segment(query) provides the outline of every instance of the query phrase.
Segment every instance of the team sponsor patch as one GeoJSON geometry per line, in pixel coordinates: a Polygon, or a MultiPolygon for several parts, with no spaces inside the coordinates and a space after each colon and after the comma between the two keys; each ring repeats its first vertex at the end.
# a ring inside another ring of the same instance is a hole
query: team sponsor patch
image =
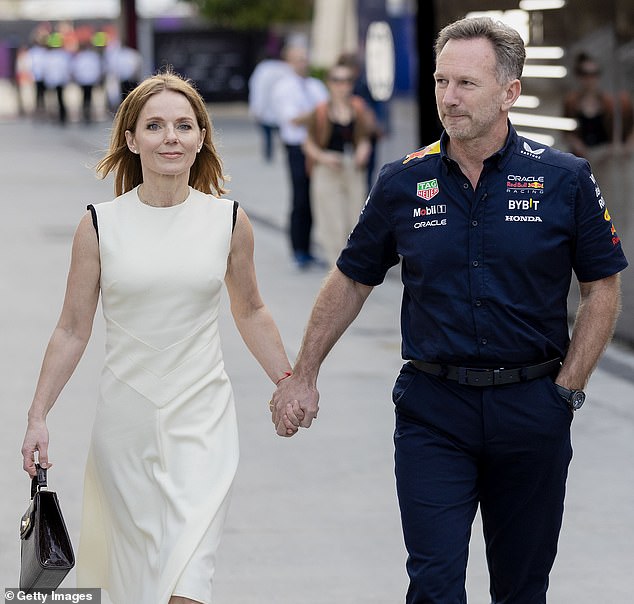
{"type": "Polygon", "coordinates": [[[523,143],[523,147],[520,153],[527,156],[531,157],[535,159],[541,159],[541,155],[545,152],[545,148],[533,149],[526,141],[523,143]]]}
{"type": "Polygon", "coordinates": [[[593,173],[590,174],[590,179],[592,182],[595,189],[595,194],[597,199],[599,203],[600,208],[602,209],[605,207],[605,203],[602,196],[601,192],[595,177],[593,173]]]}
{"type": "Polygon", "coordinates": [[[410,161],[417,159],[424,158],[427,153],[427,147],[409,154],[406,156],[402,163],[406,164],[410,161]]]}
{"type": "Polygon", "coordinates": [[[505,215],[505,221],[516,222],[542,222],[541,217],[532,215],[505,215]]]}
{"type": "Polygon", "coordinates": [[[425,228],[429,227],[446,226],[447,224],[447,218],[443,219],[437,219],[417,222],[413,225],[415,229],[425,228]]]}
{"type": "Polygon", "coordinates": [[[508,210],[516,212],[514,215],[505,215],[505,221],[514,222],[542,222],[541,216],[537,215],[539,211],[539,207],[542,200],[531,197],[528,199],[508,199],[508,210]]]}
{"type": "Polygon", "coordinates": [[[611,224],[612,243],[615,247],[620,241],[620,239],[616,232],[616,230],[613,224],[611,224]]]}
{"type": "Polygon", "coordinates": [[[447,206],[444,204],[437,204],[439,205],[434,205],[422,207],[414,208],[413,213],[413,217],[415,218],[433,215],[440,214],[445,214],[447,211],[447,206]]]}
{"type": "Polygon", "coordinates": [[[441,216],[447,213],[447,205],[443,204],[438,204],[421,207],[413,208],[413,218],[418,219],[417,221],[413,223],[413,228],[418,229],[431,227],[446,226],[447,224],[447,219],[441,216]]]}
{"type": "Polygon", "coordinates": [[[545,186],[545,180],[543,176],[526,176],[509,174],[507,177],[507,192],[511,192],[518,193],[524,191],[531,191],[536,193],[543,194],[545,186]]]}
{"type": "Polygon", "coordinates": [[[438,180],[436,179],[429,180],[417,183],[417,196],[429,201],[439,193],[438,180]]]}
{"type": "Polygon", "coordinates": [[[615,247],[620,241],[620,239],[616,232],[614,225],[611,221],[611,216],[606,207],[603,216],[605,221],[610,223],[610,230],[612,238],[612,243],[615,247]]]}
{"type": "Polygon", "coordinates": [[[603,212],[603,217],[606,222],[610,222],[610,230],[612,239],[612,244],[615,246],[620,243],[620,239],[616,232],[614,225],[611,220],[612,220],[597,182],[593,174],[591,172],[590,178],[595,188],[595,193],[598,203],[599,207],[603,212]]]}
{"type": "Polygon", "coordinates": [[[427,154],[440,153],[440,141],[438,141],[423,148],[413,152],[407,155],[406,156],[402,163],[405,164],[415,159],[420,159],[424,158],[427,154]]]}
{"type": "Polygon", "coordinates": [[[508,199],[508,210],[522,210],[527,211],[531,210],[538,211],[538,208],[541,201],[531,197],[530,199],[508,199]]]}

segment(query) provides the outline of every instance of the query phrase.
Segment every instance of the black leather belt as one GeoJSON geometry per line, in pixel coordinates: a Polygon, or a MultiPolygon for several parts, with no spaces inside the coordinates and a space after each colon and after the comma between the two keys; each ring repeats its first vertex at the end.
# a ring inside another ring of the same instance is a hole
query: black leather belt
{"type": "Polygon", "coordinates": [[[559,358],[539,364],[509,369],[501,368],[470,368],[451,365],[430,363],[414,360],[409,361],[412,365],[422,372],[452,380],[464,385],[480,387],[512,384],[531,380],[551,374],[558,370],[561,365],[559,358]]]}

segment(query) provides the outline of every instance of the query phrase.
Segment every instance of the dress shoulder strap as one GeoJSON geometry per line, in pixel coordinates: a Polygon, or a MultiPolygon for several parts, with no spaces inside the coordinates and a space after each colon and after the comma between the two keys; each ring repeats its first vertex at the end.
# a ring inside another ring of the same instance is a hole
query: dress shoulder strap
{"type": "Polygon", "coordinates": [[[98,226],[97,213],[95,208],[94,205],[91,204],[87,205],[87,210],[89,210],[91,214],[92,222],[96,232],[97,238],[98,241],[99,239],[99,231],[98,226]]]}
{"type": "Polygon", "coordinates": [[[237,219],[237,215],[239,204],[238,202],[234,200],[233,203],[233,208],[232,229],[232,233],[235,228],[236,223],[237,219]]]}

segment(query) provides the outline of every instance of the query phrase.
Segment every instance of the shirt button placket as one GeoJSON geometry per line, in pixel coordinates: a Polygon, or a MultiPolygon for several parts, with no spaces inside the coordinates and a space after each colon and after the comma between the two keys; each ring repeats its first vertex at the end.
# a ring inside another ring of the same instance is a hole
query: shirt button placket
{"type": "Polygon", "coordinates": [[[477,189],[479,196],[479,203],[474,203],[470,218],[469,239],[469,251],[471,259],[470,277],[471,293],[473,301],[473,310],[475,334],[478,348],[486,346],[488,342],[487,338],[483,335],[486,313],[482,314],[485,308],[482,298],[483,293],[482,288],[482,255],[483,237],[481,216],[483,211],[483,202],[486,200],[487,194],[482,192],[482,185],[480,182],[477,189]]]}

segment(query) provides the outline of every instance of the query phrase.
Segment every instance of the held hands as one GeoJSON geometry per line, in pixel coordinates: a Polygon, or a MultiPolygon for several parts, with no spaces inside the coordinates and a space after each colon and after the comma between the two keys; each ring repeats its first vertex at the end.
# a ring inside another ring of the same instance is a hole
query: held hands
{"type": "Polygon", "coordinates": [[[22,448],[23,462],[23,469],[32,477],[36,476],[35,461],[37,452],[39,463],[43,468],[49,468],[53,465],[48,463],[48,451],[49,435],[45,420],[38,420],[32,421],[30,420],[28,424],[27,429],[22,448]]]}
{"type": "Polygon", "coordinates": [[[316,417],[318,412],[319,393],[316,389],[305,382],[298,376],[294,374],[278,382],[278,386],[271,399],[270,406],[272,414],[272,421],[279,436],[289,437],[297,433],[300,427],[309,428],[316,417]]]}

